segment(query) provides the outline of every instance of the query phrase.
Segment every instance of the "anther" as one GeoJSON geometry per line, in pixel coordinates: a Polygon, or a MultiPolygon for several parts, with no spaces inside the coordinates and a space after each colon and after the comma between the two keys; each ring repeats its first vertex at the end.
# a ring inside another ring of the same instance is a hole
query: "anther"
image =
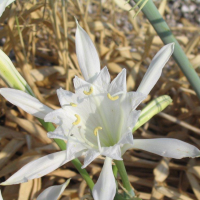
{"type": "Polygon", "coordinates": [[[114,96],[114,97],[109,94],[111,93],[108,93],[107,96],[110,100],[114,101],[118,99],[120,97],[118,96],[114,96]]]}
{"type": "Polygon", "coordinates": [[[75,125],[78,125],[80,123],[81,119],[79,115],[75,114],[75,118],[76,116],[77,120],[71,124],[75,125]]]}
{"type": "Polygon", "coordinates": [[[77,104],[73,103],[71,103],[69,104],[73,107],[77,107],[77,104]]]}
{"type": "Polygon", "coordinates": [[[97,134],[98,130],[102,130],[102,127],[99,126],[95,128],[94,131],[94,135],[97,136],[97,134]]]}
{"type": "Polygon", "coordinates": [[[89,92],[85,91],[82,92],[86,95],[89,95],[93,93],[93,87],[90,87],[90,88],[89,92]]]}

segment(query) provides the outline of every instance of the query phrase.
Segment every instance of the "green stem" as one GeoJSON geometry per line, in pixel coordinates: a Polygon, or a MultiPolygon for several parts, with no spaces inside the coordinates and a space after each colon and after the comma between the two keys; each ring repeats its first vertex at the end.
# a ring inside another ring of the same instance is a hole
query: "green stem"
{"type": "MultiPolygon", "coordinates": [[[[188,59],[186,55],[176,39],[169,28],[169,27],[165,21],[160,14],[158,10],[154,4],[152,0],[148,0],[146,4],[142,9],[143,12],[165,45],[166,44],[174,42],[175,43],[175,47],[173,55],[173,57],[180,68],[184,74],[187,78],[191,85],[194,89],[196,93],[200,100],[200,79],[197,74],[192,65],[188,59]]],[[[139,0],[134,0],[136,4],[139,0]]],[[[129,3],[133,6],[131,2],[129,3]]]]}
{"type": "Polygon", "coordinates": [[[130,196],[130,197],[134,197],[135,195],[135,194],[130,183],[128,179],[128,177],[125,166],[123,161],[119,160],[116,160],[114,161],[116,165],[119,172],[120,176],[122,180],[123,186],[127,191],[130,196]]]}
{"type": "MultiPolygon", "coordinates": [[[[92,180],[86,170],[81,168],[82,166],[81,162],[76,158],[71,161],[81,175],[88,185],[91,190],[93,189],[94,184],[92,180]]],[[[55,128],[52,123],[44,122],[44,120],[38,118],[38,119],[43,126],[48,132],[50,131],[54,131],[55,129],[55,128]]],[[[63,140],[59,139],[54,139],[54,140],[60,148],[61,150],[65,150],[66,148],[66,144],[63,140]]]]}

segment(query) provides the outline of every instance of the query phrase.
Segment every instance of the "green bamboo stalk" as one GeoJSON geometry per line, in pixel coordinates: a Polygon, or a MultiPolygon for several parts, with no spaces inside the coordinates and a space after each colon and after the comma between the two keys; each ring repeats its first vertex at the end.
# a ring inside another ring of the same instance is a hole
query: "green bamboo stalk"
{"type": "MultiPolygon", "coordinates": [[[[143,12],[165,45],[166,44],[174,42],[175,43],[175,47],[173,55],[173,57],[180,68],[184,74],[187,78],[200,100],[200,79],[197,74],[192,65],[188,59],[186,55],[176,39],[172,33],[169,27],[165,21],[160,14],[158,10],[154,4],[152,0],[148,0],[146,4],[142,9],[143,12]]],[[[139,2],[139,0],[134,0],[135,4],[139,2]]],[[[130,0],[129,5],[134,6],[130,0]]]]}

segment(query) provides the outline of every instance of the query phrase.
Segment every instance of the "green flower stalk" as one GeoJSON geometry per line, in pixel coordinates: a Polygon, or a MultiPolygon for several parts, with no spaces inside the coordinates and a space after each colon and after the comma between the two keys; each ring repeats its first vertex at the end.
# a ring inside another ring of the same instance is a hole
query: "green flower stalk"
{"type": "Polygon", "coordinates": [[[152,118],[152,117],[160,112],[166,108],[172,101],[171,97],[167,95],[163,95],[153,100],[145,106],[142,110],[139,118],[135,126],[132,131],[134,132],[136,130],[152,118]]]}

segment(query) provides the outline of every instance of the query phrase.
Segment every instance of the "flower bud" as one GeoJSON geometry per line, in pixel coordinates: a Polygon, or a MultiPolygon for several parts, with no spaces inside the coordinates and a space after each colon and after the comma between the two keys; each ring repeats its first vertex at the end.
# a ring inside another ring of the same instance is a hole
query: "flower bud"
{"type": "Polygon", "coordinates": [[[28,93],[33,96],[34,96],[33,92],[28,84],[16,69],[8,56],[1,50],[0,51],[0,75],[3,80],[12,88],[24,91],[24,92],[28,93]]]}
{"type": "Polygon", "coordinates": [[[166,108],[172,101],[171,97],[167,95],[163,95],[153,100],[145,106],[142,110],[139,118],[138,121],[133,129],[133,132],[143,125],[145,123],[150,120],[153,116],[157,114],[166,108]]]}

